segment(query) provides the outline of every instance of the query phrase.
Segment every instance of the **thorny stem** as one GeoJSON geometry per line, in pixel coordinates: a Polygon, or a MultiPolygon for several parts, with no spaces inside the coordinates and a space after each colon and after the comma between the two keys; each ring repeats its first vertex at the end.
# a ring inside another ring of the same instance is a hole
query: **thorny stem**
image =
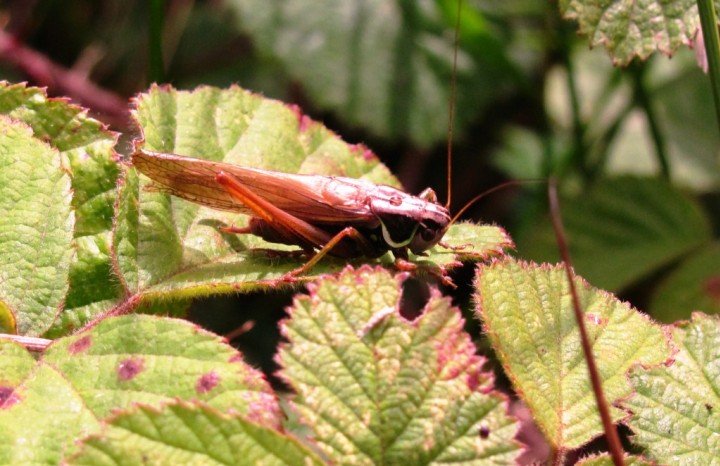
{"type": "Polygon", "coordinates": [[[720,37],[718,37],[717,19],[713,0],[697,0],[698,10],[700,17],[706,56],[707,58],[709,75],[714,99],[717,122],[720,126],[720,37]]]}
{"type": "Polygon", "coordinates": [[[52,340],[41,338],[18,335],[4,334],[0,334],[0,339],[15,341],[17,343],[25,347],[27,350],[35,352],[43,352],[52,342],[52,340]]]}
{"type": "Polygon", "coordinates": [[[557,192],[556,179],[550,178],[549,201],[552,214],[551,216],[559,251],[564,262],[576,320],[579,329],[583,351],[588,368],[590,378],[603,425],[613,463],[617,466],[624,466],[623,451],[617,431],[613,423],[603,391],[602,384],[592,352],[592,348],[588,337],[583,316],[583,312],[575,284],[572,268],[570,255],[562,221],[559,214],[559,202],[557,192]]]}
{"type": "Polygon", "coordinates": [[[68,95],[75,100],[97,112],[105,115],[107,120],[118,126],[123,127],[127,125],[128,107],[125,99],[94,84],[82,73],[62,67],[45,56],[21,43],[15,37],[4,30],[0,30],[0,59],[5,61],[15,66],[30,77],[37,85],[46,86],[51,93],[68,95]]]}

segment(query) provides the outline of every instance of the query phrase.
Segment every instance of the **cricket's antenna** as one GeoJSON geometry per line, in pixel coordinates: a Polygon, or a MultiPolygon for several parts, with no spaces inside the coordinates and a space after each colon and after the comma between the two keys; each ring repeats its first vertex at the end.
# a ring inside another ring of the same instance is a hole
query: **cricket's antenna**
{"type": "Polygon", "coordinates": [[[450,95],[450,107],[448,123],[447,154],[447,186],[446,209],[450,210],[452,185],[451,183],[452,177],[452,156],[453,134],[455,107],[457,84],[457,65],[462,6],[462,0],[457,0],[457,14],[454,38],[454,48],[450,95]]]}
{"type": "Polygon", "coordinates": [[[449,225],[454,224],[465,211],[476,202],[482,198],[494,192],[513,186],[518,186],[529,183],[545,183],[547,180],[531,179],[525,180],[510,180],[493,187],[479,194],[463,206],[455,215],[452,219],[449,225]]]}

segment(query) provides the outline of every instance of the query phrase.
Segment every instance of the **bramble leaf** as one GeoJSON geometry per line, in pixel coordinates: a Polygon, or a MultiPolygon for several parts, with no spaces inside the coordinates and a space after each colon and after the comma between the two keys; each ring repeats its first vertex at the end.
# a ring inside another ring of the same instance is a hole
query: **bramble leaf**
{"type": "Polygon", "coordinates": [[[714,464],[720,456],[720,445],[717,440],[720,423],[720,364],[720,319],[695,313],[691,321],[674,329],[672,336],[673,345],[678,349],[673,364],[648,369],[638,368],[632,371],[630,379],[636,392],[631,398],[623,403],[634,414],[626,423],[635,433],[634,442],[646,448],[647,454],[662,464],[714,464]]]}
{"type": "Polygon", "coordinates": [[[74,439],[100,429],[98,421],[69,382],[52,366],[41,363],[0,404],[0,464],[14,465],[25,464],[60,464],[64,453],[72,451],[74,439]]]}
{"type": "Polygon", "coordinates": [[[507,416],[505,398],[492,390],[493,375],[482,370],[485,360],[475,354],[475,348],[469,336],[462,331],[463,321],[458,310],[434,290],[422,314],[413,321],[404,320],[399,311],[400,281],[386,271],[365,266],[357,270],[348,269],[335,278],[329,278],[310,286],[310,295],[297,297],[282,328],[289,342],[281,347],[279,360],[283,367],[281,374],[299,395],[293,404],[303,422],[314,432],[318,445],[331,461],[338,464],[445,464],[449,463],[478,464],[510,464],[519,453],[518,445],[512,440],[518,425],[507,416]]]}
{"type": "Polygon", "coordinates": [[[218,409],[238,411],[267,425],[277,425],[279,421],[279,407],[261,373],[244,364],[239,353],[215,335],[201,330],[184,321],[138,315],[103,320],[94,329],[55,341],[45,354],[43,361],[59,369],[98,417],[108,416],[113,409],[128,407],[134,403],[156,404],[176,398],[201,400],[218,409]]]}
{"type": "Polygon", "coordinates": [[[0,340],[0,464],[26,464],[30,463],[57,464],[71,453],[77,440],[87,434],[98,432],[101,421],[141,403],[148,409],[179,400],[192,400],[205,406],[202,410],[220,410],[233,416],[242,415],[245,423],[262,432],[280,427],[281,411],[277,400],[261,373],[244,363],[240,354],[215,335],[206,332],[184,321],[139,315],[105,319],[93,328],[71,336],[55,340],[37,362],[16,344],[0,340]]]}
{"type": "MultiPolygon", "coordinates": [[[[561,266],[538,265],[507,260],[478,267],[476,300],[478,317],[482,319],[487,334],[517,392],[528,406],[545,437],[555,448],[568,449],[578,448],[603,432],[580,343],[565,271],[561,266]]],[[[670,356],[666,334],[660,326],[651,322],[649,318],[606,292],[590,287],[583,279],[575,278],[579,296],[585,315],[585,322],[602,381],[606,399],[610,405],[632,393],[625,373],[635,364],[653,365],[665,362],[670,356]]],[[[611,415],[618,421],[625,413],[611,406],[611,415]]]]}
{"type": "Polygon", "coordinates": [[[61,309],[68,287],[68,277],[73,250],[72,241],[74,217],[71,207],[71,193],[70,178],[62,168],[60,157],[57,151],[34,137],[27,125],[0,115],[0,213],[0,303],[4,311],[12,314],[11,321],[7,316],[2,319],[5,325],[10,322],[16,323],[17,329],[5,329],[24,335],[36,336],[47,330],[61,309]]]}
{"type": "MultiPolygon", "coordinates": [[[[615,466],[612,458],[608,453],[598,455],[584,458],[576,463],[577,466],[615,466]]],[[[624,464],[627,466],[654,466],[657,464],[642,457],[633,456],[625,454],[624,459],[624,464]]]]}
{"type": "Polygon", "coordinates": [[[111,419],[102,433],[93,435],[82,441],[79,454],[69,460],[69,465],[105,465],[109,466],[146,464],[259,465],[288,465],[305,466],[325,464],[309,449],[294,439],[268,427],[256,424],[235,415],[227,415],[209,407],[179,401],[159,408],[142,406],[111,419]]]}
{"type": "Polygon", "coordinates": [[[114,148],[117,136],[106,129],[100,122],[88,117],[85,110],[69,103],[66,99],[48,98],[44,89],[0,82],[0,113],[29,125],[35,138],[59,151],[59,163],[70,178],[72,193],[71,204],[75,219],[73,235],[76,252],[71,261],[69,275],[69,285],[59,317],[47,334],[60,336],[82,325],[93,316],[111,308],[120,298],[122,290],[117,286],[111,270],[109,233],[112,227],[113,209],[116,193],[115,187],[119,169],[114,157],[114,148]]]}
{"type": "Polygon", "coordinates": [[[625,66],[634,58],[646,59],[652,52],[659,51],[670,56],[682,45],[690,45],[699,27],[699,18],[696,2],[689,0],[652,0],[641,2],[629,2],[602,0],[562,0],[559,4],[566,18],[576,20],[579,24],[580,32],[589,36],[591,46],[604,45],[609,51],[614,63],[625,66]]]}

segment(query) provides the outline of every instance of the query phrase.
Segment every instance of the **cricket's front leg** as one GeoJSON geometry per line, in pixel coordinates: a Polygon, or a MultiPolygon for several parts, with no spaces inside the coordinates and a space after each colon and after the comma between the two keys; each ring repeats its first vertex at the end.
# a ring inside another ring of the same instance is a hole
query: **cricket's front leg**
{"type": "MultiPolygon", "coordinates": [[[[417,271],[421,266],[409,260],[406,249],[398,249],[393,251],[395,258],[394,264],[397,269],[401,271],[413,273],[417,271]]],[[[436,277],[439,281],[445,285],[453,288],[457,288],[451,278],[446,275],[446,271],[438,266],[433,267],[422,267],[422,270],[436,277]]]]}
{"type": "Polygon", "coordinates": [[[453,252],[462,251],[468,248],[474,248],[474,245],[471,243],[466,243],[459,245],[452,245],[444,241],[439,241],[438,245],[453,252]]]}

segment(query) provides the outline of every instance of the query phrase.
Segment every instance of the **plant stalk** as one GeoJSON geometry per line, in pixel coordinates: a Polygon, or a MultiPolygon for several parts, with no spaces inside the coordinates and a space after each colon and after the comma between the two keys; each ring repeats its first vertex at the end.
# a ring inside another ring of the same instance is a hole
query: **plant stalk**
{"type": "Polygon", "coordinates": [[[718,127],[720,130],[720,39],[718,35],[717,19],[713,0],[698,0],[697,2],[701,23],[709,74],[714,101],[718,127]]]}

